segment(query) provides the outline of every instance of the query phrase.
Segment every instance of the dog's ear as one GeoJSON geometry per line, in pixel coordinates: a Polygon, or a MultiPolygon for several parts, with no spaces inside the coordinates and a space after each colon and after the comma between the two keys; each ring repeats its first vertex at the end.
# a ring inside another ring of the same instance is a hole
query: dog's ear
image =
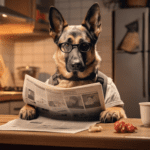
{"type": "Polygon", "coordinates": [[[86,27],[86,28],[89,32],[92,37],[93,42],[96,43],[96,42],[101,31],[101,21],[100,8],[98,3],[94,3],[90,8],[87,13],[85,18],[82,23],[83,26],[86,27]]]}
{"type": "Polygon", "coordinates": [[[51,6],[49,12],[50,29],[50,34],[53,38],[56,43],[57,43],[60,36],[63,30],[67,25],[68,27],[68,24],[61,14],[55,7],[51,6]]]}

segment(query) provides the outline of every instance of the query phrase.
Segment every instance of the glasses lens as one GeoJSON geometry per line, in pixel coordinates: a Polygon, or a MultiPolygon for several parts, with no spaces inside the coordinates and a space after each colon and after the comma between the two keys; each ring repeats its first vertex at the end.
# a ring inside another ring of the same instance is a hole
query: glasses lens
{"type": "Polygon", "coordinates": [[[68,43],[63,43],[61,46],[61,50],[64,52],[70,52],[72,48],[72,45],[68,43]]]}
{"type": "Polygon", "coordinates": [[[90,44],[88,43],[81,43],[79,47],[80,51],[85,52],[87,52],[90,48],[90,44]]]}

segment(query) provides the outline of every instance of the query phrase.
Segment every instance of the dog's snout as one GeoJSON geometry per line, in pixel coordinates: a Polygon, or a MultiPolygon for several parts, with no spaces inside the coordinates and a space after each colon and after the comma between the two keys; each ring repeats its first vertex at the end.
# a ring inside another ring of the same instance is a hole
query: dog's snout
{"type": "Polygon", "coordinates": [[[75,71],[79,72],[77,71],[83,72],[85,68],[82,55],[81,54],[78,50],[77,48],[73,49],[69,54],[68,59],[66,59],[67,64],[66,67],[68,72],[77,72],[75,71]]]}

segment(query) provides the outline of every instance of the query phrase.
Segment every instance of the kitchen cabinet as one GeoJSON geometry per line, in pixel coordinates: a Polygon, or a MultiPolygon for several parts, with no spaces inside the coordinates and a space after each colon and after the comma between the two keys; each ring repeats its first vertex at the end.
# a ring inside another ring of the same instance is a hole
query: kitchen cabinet
{"type": "Polygon", "coordinates": [[[9,102],[9,114],[14,115],[18,115],[20,110],[25,104],[23,101],[11,101],[13,102],[9,102]]]}
{"type": "Polygon", "coordinates": [[[25,104],[23,101],[24,100],[15,100],[13,101],[12,99],[11,101],[1,102],[0,103],[0,114],[5,114],[9,115],[7,114],[14,115],[18,115],[20,110],[25,104]]]}
{"type": "Polygon", "coordinates": [[[1,102],[0,105],[0,114],[9,114],[9,102],[1,102]]]}
{"type": "Polygon", "coordinates": [[[35,9],[36,5],[35,7],[36,1],[37,0],[14,0],[16,1],[9,0],[5,0],[5,5],[6,7],[11,9],[22,14],[32,18],[34,19],[35,17],[35,12],[34,14],[35,9]]]}
{"type": "Polygon", "coordinates": [[[15,11],[26,16],[34,19],[35,20],[31,23],[27,22],[23,24],[17,23],[19,24],[5,24],[1,26],[0,27],[0,34],[3,35],[11,35],[9,34],[18,35],[32,35],[48,36],[49,38],[49,26],[48,17],[49,9],[51,5],[54,5],[54,0],[41,0],[43,1],[35,0],[14,0],[16,1],[9,0],[5,0],[5,7],[6,7],[15,11]]]}

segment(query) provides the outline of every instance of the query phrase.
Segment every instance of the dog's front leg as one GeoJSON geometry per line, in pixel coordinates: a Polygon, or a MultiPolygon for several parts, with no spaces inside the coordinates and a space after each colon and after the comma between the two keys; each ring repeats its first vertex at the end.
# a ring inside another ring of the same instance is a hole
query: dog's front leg
{"type": "Polygon", "coordinates": [[[26,105],[22,107],[19,113],[19,117],[22,119],[28,120],[35,119],[36,118],[38,114],[36,108],[33,106],[26,104],[26,105]]]}
{"type": "Polygon", "coordinates": [[[111,123],[121,119],[122,118],[127,118],[127,117],[123,108],[121,107],[109,107],[111,108],[106,108],[106,110],[100,113],[100,122],[105,123],[111,123]]]}

